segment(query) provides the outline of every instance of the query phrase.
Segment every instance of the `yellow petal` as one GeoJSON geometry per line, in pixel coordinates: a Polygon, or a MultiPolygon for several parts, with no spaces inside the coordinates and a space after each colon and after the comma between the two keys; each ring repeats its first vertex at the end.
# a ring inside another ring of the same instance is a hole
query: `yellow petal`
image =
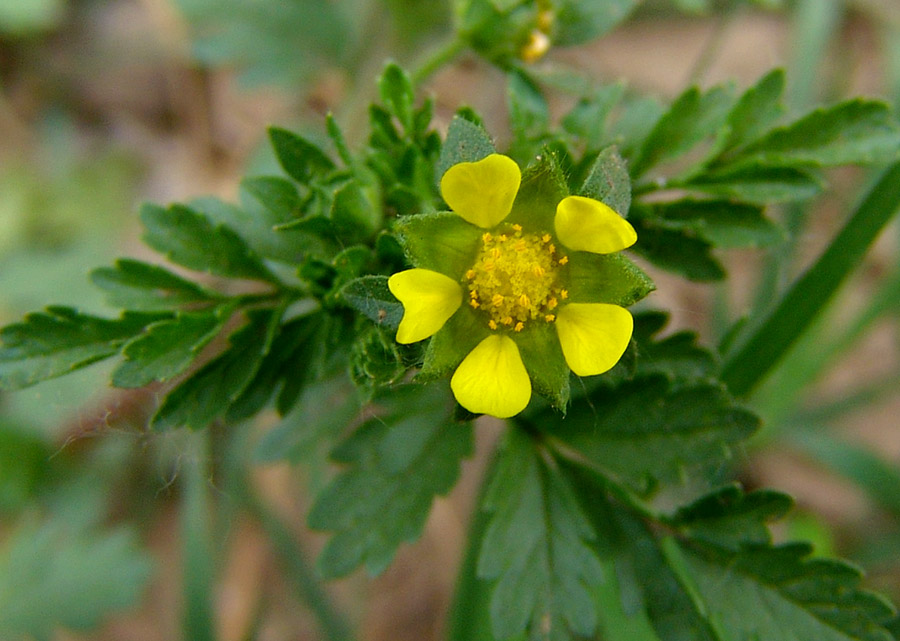
{"type": "Polygon", "coordinates": [[[629,343],[633,329],[633,319],[629,311],[616,305],[599,303],[573,303],[564,306],[558,313],[556,321],[557,330],[564,357],[571,370],[578,376],[588,376],[602,373],[612,368],[620,359],[629,343]]]}
{"type": "Polygon", "coordinates": [[[517,346],[511,338],[502,334],[492,334],[483,340],[469,353],[456,370],[451,380],[451,388],[458,402],[471,412],[488,414],[500,418],[506,418],[516,415],[527,406],[531,396],[531,382],[523,363],[517,346]]]}
{"type": "Polygon", "coordinates": [[[510,212],[521,182],[521,173],[519,167],[511,158],[498,154],[492,154],[476,162],[465,162],[454,165],[447,170],[441,179],[441,190],[443,197],[452,210],[468,222],[483,228],[490,228],[500,223],[510,212]]]}
{"type": "Polygon", "coordinates": [[[565,197],[558,205],[555,220],[555,229],[558,238],[563,245],[572,250],[604,254],[616,252],[631,246],[637,240],[637,234],[631,224],[602,202],[589,198],[578,196],[565,197]]]}
{"type": "Polygon", "coordinates": [[[391,292],[404,306],[404,314],[398,328],[396,339],[399,343],[407,344],[419,341],[429,337],[436,333],[461,305],[463,292],[460,284],[443,274],[429,270],[416,268],[393,274],[388,281],[388,286],[391,292]]]}

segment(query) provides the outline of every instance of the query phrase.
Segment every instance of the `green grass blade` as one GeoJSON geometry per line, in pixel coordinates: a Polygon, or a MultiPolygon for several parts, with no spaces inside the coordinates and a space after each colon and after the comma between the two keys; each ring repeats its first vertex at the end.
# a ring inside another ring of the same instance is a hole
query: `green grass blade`
{"type": "Polygon", "coordinates": [[[896,517],[900,517],[900,469],[875,454],[867,449],[832,436],[822,429],[809,429],[791,436],[789,442],[795,447],[838,474],[852,481],[874,501],[889,511],[896,517]]]}
{"type": "Polygon", "coordinates": [[[850,273],[855,269],[879,233],[891,219],[900,205],[900,161],[886,170],[829,246],[813,266],[793,284],[770,314],[753,324],[745,336],[725,359],[721,378],[736,396],[746,396],[764,378],[815,319],[850,273]]]}

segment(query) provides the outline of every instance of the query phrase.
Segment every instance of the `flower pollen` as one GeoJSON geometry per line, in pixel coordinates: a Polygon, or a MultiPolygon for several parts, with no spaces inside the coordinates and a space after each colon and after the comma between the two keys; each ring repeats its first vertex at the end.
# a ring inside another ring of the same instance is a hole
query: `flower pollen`
{"type": "Polygon", "coordinates": [[[494,331],[503,325],[518,333],[524,330],[528,322],[537,319],[547,322],[554,322],[556,316],[549,312],[557,307],[559,298],[566,298],[566,292],[558,286],[559,267],[568,261],[557,256],[549,234],[524,233],[520,225],[514,225],[495,236],[485,232],[482,237],[482,247],[473,266],[465,273],[471,306],[487,314],[489,327],[494,331]]]}

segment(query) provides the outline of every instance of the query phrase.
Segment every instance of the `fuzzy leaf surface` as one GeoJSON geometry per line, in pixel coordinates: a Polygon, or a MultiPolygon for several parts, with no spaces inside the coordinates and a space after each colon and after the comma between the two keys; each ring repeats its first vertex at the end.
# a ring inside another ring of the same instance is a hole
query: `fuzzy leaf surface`
{"type": "Polygon", "coordinates": [[[94,284],[105,291],[108,303],[112,306],[137,311],[152,311],[167,310],[191,303],[209,303],[219,299],[217,294],[181,277],[162,267],[131,259],[118,259],[112,267],[98,268],[91,273],[90,278],[94,284]]]}
{"type": "Polygon", "coordinates": [[[572,403],[564,420],[555,419],[549,412],[528,420],[531,425],[562,441],[579,452],[611,477],[639,493],[646,493],[659,484],[678,484],[687,472],[698,481],[707,473],[718,468],[730,457],[730,446],[748,437],[757,429],[759,421],[753,414],[736,406],[723,388],[712,384],[698,383],[674,387],[663,376],[648,376],[625,382],[615,387],[599,387],[587,398],[578,399],[572,403]]]}
{"type": "Polygon", "coordinates": [[[108,319],[87,315],[67,307],[48,307],[45,311],[28,314],[22,322],[4,327],[0,332],[0,389],[21,389],[71,372],[118,353],[124,343],[142,331],[144,327],[167,315],[126,312],[118,319],[108,319]]]}
{"type": "Polygon", "coordinates": [[[318,566],[324,576],[331,578],[345,575],[364,563],[370,575],[378,574],[387,567],[401,543],[414,541],[420,536],[434,497],[448,493],[458,478],[460,461],[471,454],[473,445],[471,423],[459,424],[451,421],[454,404],[443,385],[408,385],[395,388],[374,399],[375,416],[364,423],[332,453],[333,459],[348,466],[320,494],[308,517],[309,527],[334,533],[319,558],[318,566]]]}
{"type": "Polygon", "coordinates": [[[590,636],[595,632],[599,620],[591,591],[603,581],[603,569],[590,544],[595,536],[589,522],[579,506],[569,481],[557,468],[547,465],[536,450],[532,441],[520,430],[511,430],[484,500],[483,509],[492,514],[482,541],[477,570],[479,578],[496,581],[490,600],[490,618],[494,637],[504,639],[526,632],[527,638],[544,638],[560,641],[590,636]]]}
{"type": "Polygon", "coordinates": [[[211,222],[209,218],[184,205],[174,204],[167,209],[156,205],[146,204],[142,207],[140,216],[145,228],[143,239],[147,245],[160,252],[173,262],[193,270],[225,277],[267,281],[275,279],[259,260],[244,240],[232,228],[211,222]]]}

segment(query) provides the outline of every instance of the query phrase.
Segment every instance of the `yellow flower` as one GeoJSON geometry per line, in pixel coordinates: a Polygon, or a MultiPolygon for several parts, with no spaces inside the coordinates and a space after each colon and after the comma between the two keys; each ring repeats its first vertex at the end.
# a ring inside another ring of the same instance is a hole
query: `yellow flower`
{"type": "MultiPolygon", "coordinates": [[[[442,195],[455,214],[468,223],[442,238],[438,223],[458,225],[435,217],[435,237],[427,240],[450,258],[438,261],[420,250],[412,263],[426,263],[439,269],[418,267],[394,274],[388,280],[389,289],[405,308],[395,339],[401,343],[413,343],[436,335],[450,319],[465,313],[474,333],[486,333],[457,365],[450,384],[457,401],[469,411],[507,418],[524,410],[531,398],[532,382],[539,368],[554,366],[550,361],[560,350],[568,368],[579,377],[604,373],[616,364],[629,344],[634,324],[630,313],[621,305],[593,301],[585,294],[585,282],[602,290],[605,285],[592,269],[579,268],[581,255],[616,253],[636,242],[636,233],[629,223],[604,203],[583,196],[566,196],[555,202],[555,212],[534,211],[543,201],[531,194],[530,200],[517,201],[523,177],[516,163],[504,155],[492,154],[477,162],[461,162],[449,168],[441,180],[442,195]],[[531,360],[527,368],[520,349],[537,337],[556,336],[540,350],[530,350],[531,360]],[[555,333],[547,333],[546,327],[555,327],[555,333]]],[[[473,342],[478,336],[465,336],[473,342]]]]}

